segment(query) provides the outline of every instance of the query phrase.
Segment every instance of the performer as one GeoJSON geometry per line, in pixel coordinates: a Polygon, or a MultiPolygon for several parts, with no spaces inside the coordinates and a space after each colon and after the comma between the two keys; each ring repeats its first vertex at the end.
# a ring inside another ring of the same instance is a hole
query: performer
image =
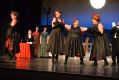
{"type": "Polygon", "coordinates": [[[100,15],[98,14],[94,14],[92,17],[92,21],[94,26],[91,28],[89,28],[89,31],[93,34],[94,38],[93,45],[92,44],[92,49],[90,57],[91,62],[93,59],[94,63],[94,64],[92,65],[97,66],[97,60],[104,60],[104,66],[107,66],[108,64],[108,62],[106,58],[108,56],[110,56],[110,48],[106,33],[104,29],[104,27],[102,23],[100,23],[100,15]]]}
{"type": "Polygon", "coordinates": [[[80,27],[79,25],[79,21],[76,19],[74,19],[73,22],[73,26],[66,27],[69,31],[66,41],[65,50],[66,55],[65,56],[65,60],[64,64],[67,64],[68,57],[72,57],[76,56],[80,57],[80,64],[83,65],[84,64],[83,59],[85,55],[84,49],[83,48],[81,35],[81,31],[87,31],[87,28],[80,27]]]}
{"type": "Polygon", "coordinates": [[[41,46],[40,49],[40,57],[49,57],[47,50],[48,46],[48,39],[49,33],[47,31],[47,27],[44,27],[44,29],[42,33],[41,32],[40,41],[41,46]]]}
{"type": "Polygon", "coordinates": [[[30,30],[28,30],[28,33],[25,38],[26,43],[30,44],[31,57],[32,58],[36,57],[35,56],[34,51],[34,38],[32,34],[32,31],[30,30]]]}
{"type": "Polygon", "coordinates": [[[9,26],[6,33],[6,44],[5,45],[10,57],[13,63],[14,62],[15,62],[16,59],[15,54],[20,52],[20,45],[19,47],[20,40],[20,36],[18,28],[19,28],[19,19],[18,21],[19,16],[18,12],[14,11],[11,11],[10,15],[11,17],[11,23],[10,21],[9,26]]]}
{"type": "Polygon", "coordinates": [[[39,28],[36,26],[35,32],[33,32],[34,40],[34,53],[35,57],[39,57],[39,51],[40,41],[40,37],[39,28]]]}
{"type": "Polygon", "coordinates": [[[64,48],[65,38],[65,34],[64,30],[65,31],[63,18],[62,20],[61,17],[62,14],[60,10],[56,10],[54,13],[54,16],[52,22],[52,29],[49,39],[48,43],[49,41],[48,45],[49,43],[48,50],[48,51],[52,53],[52,62],[55,63],[55,62],[58,63],[58,56],[59,54],[63,54],[64,52],[64,48]]]}
{"type": "Polygon", "coordinates": [[[116,66],[116,55],[117,57],[117,62],[119,65],[119,23],[118,21],[118,26],[116,26],[116,24],[113,25],[112,30],[112,38],[113,36],[112,41],[112,62],[113,60],[112,66],[116,66]]]}

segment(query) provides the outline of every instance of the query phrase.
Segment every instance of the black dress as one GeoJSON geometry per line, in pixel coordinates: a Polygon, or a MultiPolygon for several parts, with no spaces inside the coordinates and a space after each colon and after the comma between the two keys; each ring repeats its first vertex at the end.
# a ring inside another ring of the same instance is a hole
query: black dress
{"type": "Polygon", "coordinates": [[[96,58],[98,60],[103,60],[107,57],[105,56],[110,56],[110,47],[106,32],[104,30],[103,34],[100,33],[98,29],[98,24],[96,25],[94,25],[91,30],[90,30],[93,35],[94,39],[92,47],[91,55],[90,56],[90,60],[94,60],[96,58]]]}
{"type": "Polygon", "coordinates": [[[72,57],[76,56],[80,56],[80,58],[83,58],[85,55],[84,50],[82,44],[81,32],[80,27],[74,28],[75,27],[71,27],[71,29],[69,33],[68,34],[66,41],[65,47],[65,51],[66,55],[72,57]]]}
{"type": "Polygon", "coordinates": [[[117,63],[119,63],[119,28],[117,27],[113,27],[112,30],[112,59],[114,64],[116,61],[116,55],[117,57],[117,63]]]}
{"type": "Polygon", "coordinates": [[[10,42],[13,48],[12,52],[15,54],[20,52],[20,44],[19,46],[20,40],[20,34],[18,30],[19,24],[18,23],[14,26],[10,26],[9,24],[9,26],[6,33],[6,41],[9,37],[10,41],[10,42]]]}
{"type": "Polygon", "coordinates": [[[64,24],[62,22],[58,22],[58,20],[55,21],[57,22],[52,23],[55,25],[52,30],[49,37],[48,46],[48,51],[52,53],[53,54],[58,54],[56,55],[60,54],[63,54],[64,52],[64,48],[65,38],[65,34],[64,30],[65,32],[64,24]]]}

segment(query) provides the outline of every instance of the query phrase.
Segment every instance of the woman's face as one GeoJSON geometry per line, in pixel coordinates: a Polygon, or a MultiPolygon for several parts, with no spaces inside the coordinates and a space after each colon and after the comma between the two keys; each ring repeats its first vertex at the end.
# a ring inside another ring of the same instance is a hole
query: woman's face
{"type": "Polygon", "coordinates": [[[75,28],[79,26],[79,21],[78,20],[74,22],[74,26],[75,28]]]}
{"type": "Polygon", "coordinates": [[[40,28],[36,27],[36,31],[40,30],[38,29],[40,28]]]}
{"type": "Polygon", "coordinates": [[[55,12],[55,17],[60,18],[61,17],[61,13],[59,12],[55,12]]]}
{"type": "Polygon", "coordinates": [[[11,14],[11,19],[16,19],[18,17],[13,14],[11,14]]]}
{"type": "Polygon", "coordinates": [[[98,24],[98,22],[94,19],[92,19],[92,23],[94,24],[98,24]]]}
{"type": "Polygon", "coordinates": [[[28,30],[28,34],[32,34],[32,31],[30,30],[28,30]]]}
{"type": "Polygon", "coordinates": [[[44,31],[47,31],[47,28],[44,28],[44,31]]]}

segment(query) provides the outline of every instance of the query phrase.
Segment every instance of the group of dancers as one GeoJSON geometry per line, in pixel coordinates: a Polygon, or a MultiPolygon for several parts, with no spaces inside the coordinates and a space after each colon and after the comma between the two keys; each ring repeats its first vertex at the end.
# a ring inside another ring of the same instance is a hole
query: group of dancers
{"type": "MultiPolygon", "coordinates": [[[[75,19],[71,22],[73,22],[73,25],[71,25],[65,24],[63,19],[61,18],[62,14],[61,10],[57,9],[58,10],[55,10],[52,22],[52,30],[48,38],[48,47],[47,52],[51,52],[52,54],[52,60],[53,64],[58,63],[58,56],[62,54],[65,55],[65,59],[64,64],[67,64],[68,60],[68,57],[72,57],[77,56],[80,58],[80,64],[83,65],[85,64],[83,59],[84,59],[85,54],[82,43],[82,32],[84,32],[88,31],[92,34],[94,38],[91,52],[89,60],[92,61],[94,61],[93,65],[96,66],[97,66],[98,63],[96,62],[99,60],[104,60],[104,66],[110,65],[109,64],[107,60],[107,56],[111,56],[112,55],[112,62],[113,60],[112,66],[116,66],[116,55],[117,57],[117,62],[119,65],[119,51],[118,47],[119,41],[119,29],[117,26],[113,26],[112,30],[113,34],[112,47],[112,53],[110,51],[110,44],[108,40],[107,35],[104,29],[104,27],[102,23],[100,23],[100,16],[101,15],[97,14],[92,15],[92,19],[93,27],[81,27],[78,19],[75,19]]],[[[16,29],[17,25],[18,27],[18,22],[17,17],[18,19],[18,13],[13,11],[13,12],[10,13],[12,20],[10,24],[8,25],[10,26],[8,29],[6,37],[6,46],[9,52],[13,59],[15,59],[14,56],[16,52],[17,54],[20,50],[19,45],[20,41],[19,34],[16,29]],[[11,35],[12,33],[12,37],[11,35]]]]}
{"type": "MultiPolygon", "coordinates": [[[[118,47],[114,46],[116,45],[115,40],[113,45],[112,43],[112,53],[113,51],[112,55],[110,49],[110,44],[108,40],[107,35],[104,29],[104,27],[102,23],[100,23],[100,15],[98,14],[94,14],[92,17],[92,19],[93,27],[81,27],[78,19],[74,19],[73,21],[73,25],[69,25],[64,23],[64,21],[61,17],[62,15],[61,10],[57,10],[54,12],[54,16],[52,22],[52,30],[49,39],[49,49],[48,49],[52,54],[52,62],[54,63],[58,63],[58,55],[63,54],[65,54],[65,59],[64,64],[67,64],[68,58],[68,57],[72,57],[76,56],[80,57],[80,64],[83,65],[84,65],[84,61],[83,59],[85,55],[84,49],[83,49],[81,33],[84,32],[88,31],[92,34],[94,38],[91,52],[89,61],[94,61],[93,65],[96,66],[97,66],[97,61],[100,60],[104,60],[104,66],[110,65],[109,64],[107,60],[107,56],[113,56],[113,61],[112,66],[116,66],[116,57],[119,49],[116,49],[118,47]],[[114,47],[115,49],[113,49],[114,47]]],[[[113,27],[113,32],[119,32],[118,29],[119,28],[113,27]]],[[[119,63],[119,59],[117,56],[117,63],[119,63]]],[[[118,39],[116,39],[118,43],[118,39]]]]}

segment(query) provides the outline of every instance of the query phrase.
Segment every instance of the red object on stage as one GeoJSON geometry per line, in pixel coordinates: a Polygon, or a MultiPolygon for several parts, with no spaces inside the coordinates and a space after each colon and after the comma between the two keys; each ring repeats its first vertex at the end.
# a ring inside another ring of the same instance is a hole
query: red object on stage
{"type": "Polygon", "coordinates": [[[30,58],[27,59],[23,58],[17,58],[16,61],[16,68],[19,69],[30,69],[30,65],[29,67],[30,62],[30,58]]]}
{"type": "Polygon", "coordinates": [[[30,45],[31,44],[25,43],[20,43],[20,52],[16,54],[16,57],[19,58],[31,58],[30,45]]]}

